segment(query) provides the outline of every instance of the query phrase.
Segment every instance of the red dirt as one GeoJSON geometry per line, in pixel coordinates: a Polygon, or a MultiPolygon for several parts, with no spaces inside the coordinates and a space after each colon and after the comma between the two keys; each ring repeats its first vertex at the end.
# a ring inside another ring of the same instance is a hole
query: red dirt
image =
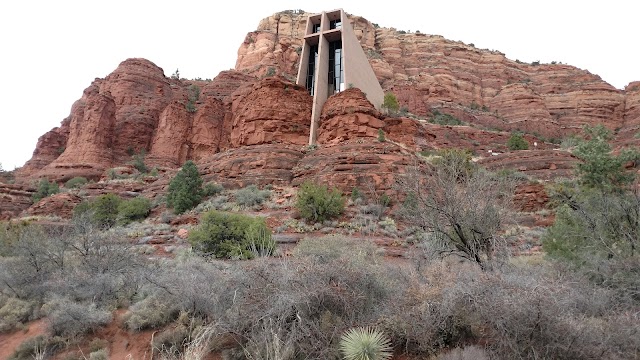
{"type": "Polygon", "coordinates": [[[0,359],[7,359],[21,343],[28,339],[45,333],[46,325],[44,318],[27,324],[26,323],[27,331],[19,330],[8,333],[0,333],[0,359]]]}

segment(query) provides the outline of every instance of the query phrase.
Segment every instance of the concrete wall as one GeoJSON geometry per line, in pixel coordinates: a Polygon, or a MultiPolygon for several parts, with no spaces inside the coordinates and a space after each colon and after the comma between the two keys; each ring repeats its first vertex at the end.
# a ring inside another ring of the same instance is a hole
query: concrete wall
{"type": "MultiPolygon", "coordinates": [[[[321,35],[319,39],[318,52],[318,61],[316,65],[315,82],[312,110],[311,128],[310,132],[309,143],[311,145],[315,144],[317,135],[317,130],[322,110],[322,108],[328,97],[328,76],[329,54],[329,43],[325,37],[321,35]]],[[[322,15],[321,29],[329,30],[329,21],[324,12],[322,15]]]]}
{"type": "Polygon", "coordinates": [[[349,19],[343,11],[342,26],[342,39],[345,87],[349,88],[350,84],[362,90],[367,95],[367,99],[379,110],[384,100],[384,93],[376,76],[354,32],[349,19]]]}

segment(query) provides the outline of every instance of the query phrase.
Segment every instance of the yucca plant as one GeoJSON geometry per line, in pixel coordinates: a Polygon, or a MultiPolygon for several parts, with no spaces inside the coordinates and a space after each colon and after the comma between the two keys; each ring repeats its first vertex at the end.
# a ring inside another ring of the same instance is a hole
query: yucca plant
{"type": "Polygon", "coordinates": [[[340,343],[340,351],[342,352],[344,360],[380,360],[391,359],[392,353],[391,342],[383,333],[373,328],[365,327],[367,328],[353,328],[346,332],[342,337],[340,343]]]}

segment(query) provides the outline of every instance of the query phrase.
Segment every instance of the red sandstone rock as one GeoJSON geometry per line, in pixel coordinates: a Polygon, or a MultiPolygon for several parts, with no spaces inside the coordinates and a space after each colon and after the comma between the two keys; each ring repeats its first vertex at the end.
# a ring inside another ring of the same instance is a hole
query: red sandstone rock
{"type": "Polygon", "coordinates": [[[559,177],[570,177],[578,159],[566,150],[522,150],[509,153],[504,153],[479,160],[479,164],[491,170],[510,169],[514,169],[524,173],[535,178],[547,180],[559,177]]]}
{"type": "Polygon", "coordinates": [[[240,188],[251,184],[260,185],[272,184],[281,185],[289,185],[293,177],[293,170],[304,155],[300,147],[280,144],[265,144],[253,146],[247,146],[222,152],[203,160],[198,166],[206,181],[213,181],[221,184],[226,188],[240,188]]]}
{"type": "MultiPolygon", "coordinates": [[[[393,29],[377,28],[363,18],[350,15],[356,35],[359,39],[383,88],[394,92],[402,105],[415,114],[428,116],[432,108],[459,104],[465,108],[469,123],[511,131],[516,130],[540,133],[546,137],[562,137],[578,131],[585,124],[605,123],[610,129],[619,128],[629,117],[628,94],[613,87],[587,71],[563,64],[531,65],[507,59],[504,54],[448,40],[439,35],[403,34],[393,29]]],[[[291,48],[301,43],[307,14],[284,12],[263,19],[255,32],[250,33],[240,47],[236,69],[261,76],[270,67],[291,77],[295,76],[299,57],[290,52],[291,48]]]]}
{"type": "Polygon", "coordinates": [[[312,99],[306,89],[279,78],[274,77],[264,79],[253,86],[233,101],[232,111],[233,115],[233,122],[231,134],[231,146],[236,147],[248,145],[255,145],[273,143],[303,145],[308,143],[310,124],[312,99]]]}
{"type": "Polygon", "coordinates": [[[382,116],[366,98],[366,96],[360,89],[352,88],[329,97],[323,107],[320,119],[320,125],[318,130],[317,143],[324,145],[334,145],[358,138],[377,138],[379,129],[383,129],[385,125],[384,121],[380,120],[382,116]]]}
{"type": "Polygon", "coordinates": [[[408,166],[415,164],[415,156],[398,145],[388,142],[380,142],[375,139],[363,139],[362,142],[351,143],[325,147],[321,146],[316,150],[307,153],[294,169],[294,177],[292,184],[297,186],[307,180],[332,186],[336,186],[346,193],[351,191],[355,187],[362,189],[368,189],[372,187],[380,191],[393,192],[397,177],[406,171],[408,166]]]}
{"type": "Polygon", "coordinates": [[[59,193],[44,198],[27,209],[27,214],[32,215],[49,216],[53,215],[61,217],[65,219],[70,219],[72,216],[74,207],[82,201],[82,198],[76,195],[69,193],[59,193]]]}
{"type": "Polygon", "coordinates": [[[32,202],[31,197],[35,190],[35,189],[29,186],[20,184],[6,184],[0,182],[0,220],[7,220],[18,215],[21,212],[31,206],[32,202]]]}
{"type": "Polygon", "coordinates": [[[549,201],[549,197],[543,184],[539,183],[525,183],[523,184],[519,184],[516,188],[514,196],[514,205],[518,210],[526,212],[533,212],[545,209],[549,201]]]}

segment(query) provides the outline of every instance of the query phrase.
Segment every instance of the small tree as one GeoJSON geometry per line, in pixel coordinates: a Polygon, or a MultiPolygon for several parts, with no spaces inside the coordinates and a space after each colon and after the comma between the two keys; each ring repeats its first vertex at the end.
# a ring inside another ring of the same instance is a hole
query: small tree
{"type": "Polygon", "coordinates": [[[175,212],[179,214],[191,209],[200,203],[202,199],[203,193],[202,187],[203,181],[194,162],[190,160],[184,164],[182,168],[170,182],[167,195],[167,203],[169,207],[173,208],[175,212]]]}
{"type": "Polygon", "coordinates": [[[345,201],[340,191],[335,188],[329,190],[327,186],[315,184],[310,182],[305,182],[300,187],[298,191],[296,203],[296,209],[300,212],[301,216],[307,220],[315,222],[321,222],[325,220],[339,216],[344,211],[345,201]]]}
{"type": "Polygon", "coordinates": [[[381,142],[385,142],[386,140],[384,131],[380,128],[379,130],[378,128],[378,141],[381,142]]]}
{"type": "Polygon", "coordinates": [[[519,133],[513,133],[510,137],[507,142],[507,147],[511,150],[526,150],[530,147],[529,146],[528,142],[524,139],[523,135],[519,133]]]}
{"type": "Polygon", "coordinates": [[[136,153],[132,155],[132,159],[131,163],[135,169],[139,171],[140,173],[144,174],[149,172],[149,168],[146,165],[144,161],[146,154],[145,150],[143,149],[138,153],[136,153]]]}
{"type": "Polygon", "coordinates": [[[89,203],[88,209],[93,212],[92,218],[97,226],[104,228],[108,228],[113,226],[117,223],[119,206],[122,201],[120,197],[114,194],[105,194],[99,196],[89,203]]]}
{"type": "Polygon", "coordinates": [[[389,112],[393,114],[397,113],[399,109],[399,105],[398,101],[396,97],[392,92],[389,92],[384,95],[384,98],[382,107],[388,111],[389,112]]]}
{"type": "Polygon", "coordinates": [[[41,199],[57,193],[59,192],[59,187],[57,183],[53,182],[49,182],[46,178],[42,178],[39,183],[36,192],[32,195],[32,199],[34,203],[40,201],[41,199]]]}
{"type": "Polygon", "coordinates": [[[611,132],[602,125],[592,127],[585,127],[584,131],[588,139],[579,142],[573,153],[576,157],[583,161],[576,166],[576,170],[580,184],[588,188],[594,188],[604,190],[610,190],[622,187],[632,182],[635,178],[634,174],[626,171],[623,165],[630,161],[638,159],[638,151],[626,150],[621,152],[617,155],[613,155],[611,151],[611,147],[608,142],[611,138],[611,132]]]}

